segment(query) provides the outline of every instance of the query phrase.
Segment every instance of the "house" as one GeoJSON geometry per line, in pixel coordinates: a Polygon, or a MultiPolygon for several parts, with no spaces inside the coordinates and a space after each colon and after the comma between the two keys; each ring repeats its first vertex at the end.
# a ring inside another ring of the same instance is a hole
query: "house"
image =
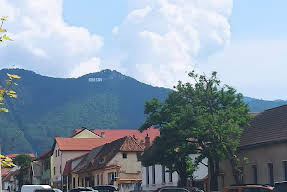
{"type": "Polygon", "coordinates": [[[51,164],[53,165],[51,168],[51,181],[53,186],[57,188],[63,188],[64,184],[63,175],[64,168],[68,160],[75,158],[84,154],[88,152],[94,148],[105,144],[111,142],[112,140],[108,138],[64,138],[56,137],[53,145],[52,150],[51,156],[52,160],[51,164]]]}
{"type": "Polygon", "coordinates": [[[5,171],[7,172],[3,175],[2,180],[2,187],[4,190],[17,191],[19,190],[18,183],[18,179],[17,181],[16,177],[19,172],[19,170],[20,168],[16,166],[17,167],[13,167],[13,168],[5,171]]]}
{"type": "Polygon", "coordinates": [[[33,184],[45,184],[50,185],[51,181],[51,160],[52,150],[48,150],[36,158],[31,162],[31,166],[32,176],[31,174],[33,184]]]}
{"type": "Polygon", "coordinates": [[[73,178],[72,179],[72,186],[74,187],[83,186],[81,187],[100,185],[106,185],[110,184],[112,185],[119,186],[122,191],[124,191],[128,188],[132,188],[139,182],[141,182],[141,163],[138,158],[140,154],[145,149],[137,141],[134,137],[130,136],[125,137],[121,138],[94,149],[86,155],[78,165],[72,171],[73,178]]]}
{"type": "MultiPolygon", "coordinates": [[[[179,177],[179,175],[175,172],[172,173],[168,171],[168,168],[158,164],[147,167],[142,167],[142,182],[141,186],[143,190],[148,191],[153,191],[159,188],[165,187],[176,186],[178,185],[179,177]]],[[[208,167],[207,168],[208,161],[209,160],[205,159],[198,166],[198,167],[193,176],[194,176],[194,180],[192,184],[191,185],[198,188],[205,190],[207,189],[208,167]]],[[[198,155],[196,154],[192,154],[190,155],[191,159],[195,159],[198,155]]]]}
{"type": "MultiPolygon", "coordinates": [[[[240,168],[243,173],[241,177],[242,183],[257,184],[268,184],[272,185],[276,182],[283,181],[287,181],[287,105],[283,105],[272,109],[266,110],[254,116],[249,126],[244,129],[240,140],[239,153],[238,157],[242,160],[243,158],[247,158],[247,162],[241,161],[240,168]]],[[[218,177],[219,187],[222,190],[224,186],[228,186],[235,183],[230,163],[228,160],[220,162],[220,176],[218,177]]]]}

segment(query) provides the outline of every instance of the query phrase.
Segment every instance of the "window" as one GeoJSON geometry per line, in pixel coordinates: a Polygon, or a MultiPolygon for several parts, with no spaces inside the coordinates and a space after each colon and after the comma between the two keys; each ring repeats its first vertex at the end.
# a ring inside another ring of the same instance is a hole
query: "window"
{"type": "Polygon", "coordinates": [[[155,184],[155,165],[153,165],[152,168],[152,184],[155,184]]]}
{"type": "Polygon", "coordinates": [[[100,177],[101,176],[97,175],[97,185],[100,185],[100,177]]]}
{"type": "Polygon", "coordinates": [[[84,187],[84,178],[82,178],[81,181],[81,186],[84,187]]]}
{"type": "Polygon", "coordinates": [[[61,175],[61,165],[59,169],[60,173],[61,175]]]}
{"type": "Polygon", "coordinates": [[[108,172],[108,183],[109,185],[113,185],[114,183],[115,176],[114,172],[110,172],[109,174],[108,172]]]}
{"type": "Polygon", "coordinates": [[[56,167],[54,167],[54,175],[56,175],[56,167]]]}
{"type": "Polygon", "coordinates": [[[78,176],[78,188],[80,185],[80,180],[78,176]]]}
{"type": "Polygon", "coordinates": [[[127,154],[125,153],[122,154],[123,159],[126,159],[127,158],[127,154]]]}
{"type": "Polygon", "coordinates": [[[166,183],[166,179],[165,174],[166,173],[165,170],[165,166],[162,166],[162,182],[163,184],[166,183]]]}
{"type": "Polygon", "coordinates": [[[283,162],[283,171],[284,181],[287,181],[287,161],[283,161],[282,164],[283,162]]]}
{"type": "Polygon", "coordinates": [[[57,157],[57,149],[55,152],[55,156],[57,157]]]}
{"type": "Polygon", "coordinates": [[[149,167],[146,167],[146,184],[149,185],[149,167]]]}
{"type": "Polygon", "coordinates": [[[173,177],[172,172],[169,172],[169,182],[173,182],[173,177]]]}
{"type": "Polygon", "coordinates": [[[256,165],[252,165],[253,181],[254,182],[252,183],[257,184],[257,166],[256,165]]]}
{"type": "Polygon", "coordinates": [[[103,174],[101,174],[101,185],[103,185],[103,174]]]}
{"type": "Polygon", "coordinates": [[[273,185],[274,183],[274,177],[273,168],[273,164],[271,163],[269,163],[267,164],[268,168],[269,182],[270,185],[273,185]]]}
{"type": "Polygon", "coordinates": [[[73,177],[73,188],[77,187],[75,186],[76,180],[75,182],[75,177],[73,177]]]}

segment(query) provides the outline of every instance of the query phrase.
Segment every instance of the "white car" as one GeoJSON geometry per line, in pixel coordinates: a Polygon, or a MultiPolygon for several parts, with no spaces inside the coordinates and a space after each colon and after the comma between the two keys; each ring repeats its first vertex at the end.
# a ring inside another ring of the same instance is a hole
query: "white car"
{"type": "Polygon", "coordinates": [[[21,192],[34,192],[38,190],[39,191],[44,190],[48,190],[46,191],[51,190],[52,192],[53,188],[52,190],[51,186],[47,185],[23,185],[21,188],[21,192]]]}

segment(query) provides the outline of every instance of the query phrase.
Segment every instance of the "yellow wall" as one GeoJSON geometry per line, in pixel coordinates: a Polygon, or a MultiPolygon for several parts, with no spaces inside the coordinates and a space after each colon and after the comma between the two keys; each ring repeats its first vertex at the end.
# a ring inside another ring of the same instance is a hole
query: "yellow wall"
{"type": "Polygon", "coordinates": [[[76,135],[72,137],[75,138],[99,138],[101,137],[92,132],[86,129],[76,135]]]}

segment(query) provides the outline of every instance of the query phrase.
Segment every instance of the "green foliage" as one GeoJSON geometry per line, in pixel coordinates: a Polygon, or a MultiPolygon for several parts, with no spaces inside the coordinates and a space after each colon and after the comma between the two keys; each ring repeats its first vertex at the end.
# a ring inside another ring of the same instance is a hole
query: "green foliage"
{"type": "MultiPolygon", "coordinates": [[[[142,125],[141,130],[145,129],[152,125],[159,127],[161,132],[161,136],[163,139],[163,143],[155,143],[155,149],[160,144],[162,148],[166,147],[168,151],[174,150],[174,144],[178,146],[179,151],[182,151],[186,158],[191,152],[201,154],[197,159],[197,163],[207,157],[209,161],[209,168],[211,172],[210,178],[216,183],[212,183],[216,191],[217,186],[218,162],[221,160],[231,158],[236,151],[239,144],[240,136],[242,132],[242,127],[246,126],[251,118],[248,107],[243,101],[243,96],[230,86],[221,84],[217,77],[215,72],[209,77],[191,72],[189,75],[193,82],[184,84],[181,81],[175,88],[176,90],[170,93],[164,103],[160,103],[155,99],[146,103],[145,110],[147,117],[145,123],[142,125]],[[200,149],[200,151],[192,150],[187,152],[186,144],[191,149],[200,149]],[[168,146],[169,141],[174,143],[168,146]]],[[[160,156],[158,160],[156,157],[150,156],[151,162],[155,160],[159,163],[166,163],[164,157],[160,156]]],[[[174,159],[173,165],[178,161],[182,161],[182,158],[174,159]]]]}
{"type": "Polygon", "coordinates": [[[30,165],[32,161],[32,157],[29,156],[29,155],[23,154],[19,154],[21,155],[17,155],[13,160],[14,164],[15,164],[20,167],[19,175],[18,173],[16,177],[19,182],[19,187],[20,187],[24,184],[30,184],[28,183],[24,183],[25,176],[27,179],[27,175],[29,172],[30,165]]]}

